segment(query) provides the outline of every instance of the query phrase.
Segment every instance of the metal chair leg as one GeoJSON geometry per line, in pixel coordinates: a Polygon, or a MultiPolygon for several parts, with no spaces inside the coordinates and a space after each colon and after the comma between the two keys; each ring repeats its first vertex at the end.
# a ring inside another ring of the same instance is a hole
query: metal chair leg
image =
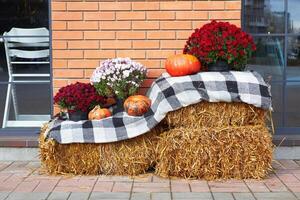
{"type": "Polygon", "coordinates": [[[2,128],[6,128],[8,119],[9,119],[10,104],[11,98],[11,91],[12,87],[11,89],[12,85],[10,84],[8,84],[7,91],[5,106],[3,119],[2,128]]]}
{"type": "Polygon", "coordinates": [[[14,84],[13,83],[11,93],[12,97],[14,112],[15,116],[15,120],[19,120],[18,104],[17,100],[16,89],[16,85],[14,84]]]}

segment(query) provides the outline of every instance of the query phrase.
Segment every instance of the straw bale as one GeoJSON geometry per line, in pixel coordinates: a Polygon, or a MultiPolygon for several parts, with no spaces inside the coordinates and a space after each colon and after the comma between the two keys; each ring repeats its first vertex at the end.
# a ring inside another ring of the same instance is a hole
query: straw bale
{"type": "Polygon", "coordinates": [[[212,128],[210,127],[188,128],[184,127],[171,129],[162,133],[160,136],[157,151],[158,159],[155,173],[163,177],[172,176],[188,178],[194,178],[210,180],[221,179],[245,179],[250,178],[259,179],[265,177],[271,169],[271,165],[273,149],[272,139],[268,129],[263,125],[238,126],[216,127],[212,128]]]}
{"type": "Polygon", "coordinates": [[[91,175],[102,174],[135,175],[145,173],[147,169],[153,165],[155,160],[155,149],[157,141],[157,135],[163,130],[159,130],[159,126],[148,133],[133,139],[113,143],[103,144],[83,144],[79,143],[65,144],[58,144],[55,140],[49,139],[45,140],[43,134],[47,127],[42,128],[39,141],[40,143],[40,157],[43,168],[50,174],[58,174],[91,175]]]}
{"type": "Polygon", "coordinates": [[[204,102],[204,101],[199,103],[185,107],[175,111],[168,113],[166,117],[166,121],[170,127],[193,127],[195,128],[204,126],[207,127],[242,126],[247,125],[256,125],[265,124],[266,115],[266,111],[260,108],[255,107],[251,105],[243,103],[226,103],[222,102],[218,103],[204,102]]]}

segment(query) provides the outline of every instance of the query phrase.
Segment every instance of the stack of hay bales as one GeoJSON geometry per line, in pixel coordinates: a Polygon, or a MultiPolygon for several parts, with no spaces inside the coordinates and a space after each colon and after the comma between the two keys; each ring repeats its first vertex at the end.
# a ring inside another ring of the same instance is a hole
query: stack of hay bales
{"type": "Polygon", "coordinates": [[[157,150],[158,158],[156,168],[156,174],[164,177],[169,176],[204,179],[208,180],[238,178],[238,179],[253,178],[264,178],[271,169],[272,154],[273,150],[272,138],[266,125],[266,111],[244,103],[211,103],[203,102],[169,113],[165,119],[170,129],[160,134],[157,150]]]}
{"type": "Polygon", "coordinates": [[[230,178],[261,178],[265,176],[271,168],[272,154],[273,150],[272,139],[265,123],[265,119],[266,111],[243,103],[212,103],[203,102],[169,113],[166,118],[159,125],[149,132],[136,138],[113,143],[101,144],[60,144],[51,139],[45,140],[43,133],[47,127],[42,128],[42,133],[40,139],[40,154],[42,165],[50,174],[62,174],[66,173],[77,174],[86,174],[93,175],[97,174],[118,175],[136,175],[144,173],[150,168],[155,168],[155,173],[163,177],[172,176],[191,178],[203,178],[208,180],[230,178]]]}

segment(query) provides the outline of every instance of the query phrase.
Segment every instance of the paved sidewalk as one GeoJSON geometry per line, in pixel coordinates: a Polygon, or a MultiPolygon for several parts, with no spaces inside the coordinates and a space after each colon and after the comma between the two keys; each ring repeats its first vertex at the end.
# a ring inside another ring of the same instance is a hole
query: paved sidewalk
{"type": "Polygon", "coordinates": [[[274,162],[275,173],[270,174],[266,180],[247,180],[243,181],[239,180],[221,181],[186,180],[182,179],[165,179],[149,174],[132,178],[125,176],[77,176],[73,177],[65,176],[48,176],[44,174],[40,174],[39,167],[39,162],[0,162],[0,200],[4,199],[13,200],[17,199],[24,200],[32,200],[47,199],[52,200],[56,199],[63,200],[107,199],[134,200],[168,200],[175,199],[188,200],[192,199],[205,200],[289,200],[293,200],[300,199],[300,161],[294,160],[281,160],[274,162]]]}

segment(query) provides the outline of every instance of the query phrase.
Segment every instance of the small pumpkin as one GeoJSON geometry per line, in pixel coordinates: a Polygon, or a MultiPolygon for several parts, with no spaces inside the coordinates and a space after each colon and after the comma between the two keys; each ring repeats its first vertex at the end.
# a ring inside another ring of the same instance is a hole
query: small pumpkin
{"type": "Polygon", "coordinates": [[[124,103],[124,110],[126,111],[128,115],[133,116],[140,116],[146,113],[149,109],[151,105],[151,101],[148,97],[141,95],[135,95],[127,98],[124,103]]]}
{"type": "Polygon", "coordinates": [[[200,62],[195,56],[187,54],[178,54],[176,55],[171,56],[166,60],[165,64],[165,68],[168,73],[172,76],[183,76],[197,73],[198,72],[201,70],[201,64],[200,62]]]}
{"type": "Polygon", "coordinates": [[[111,114],[110,110],[106,108],[102,108],[98,105],[96,106],[89,112],[88,117],[89,120],[98,120],[111,116],[111,114]]]}

